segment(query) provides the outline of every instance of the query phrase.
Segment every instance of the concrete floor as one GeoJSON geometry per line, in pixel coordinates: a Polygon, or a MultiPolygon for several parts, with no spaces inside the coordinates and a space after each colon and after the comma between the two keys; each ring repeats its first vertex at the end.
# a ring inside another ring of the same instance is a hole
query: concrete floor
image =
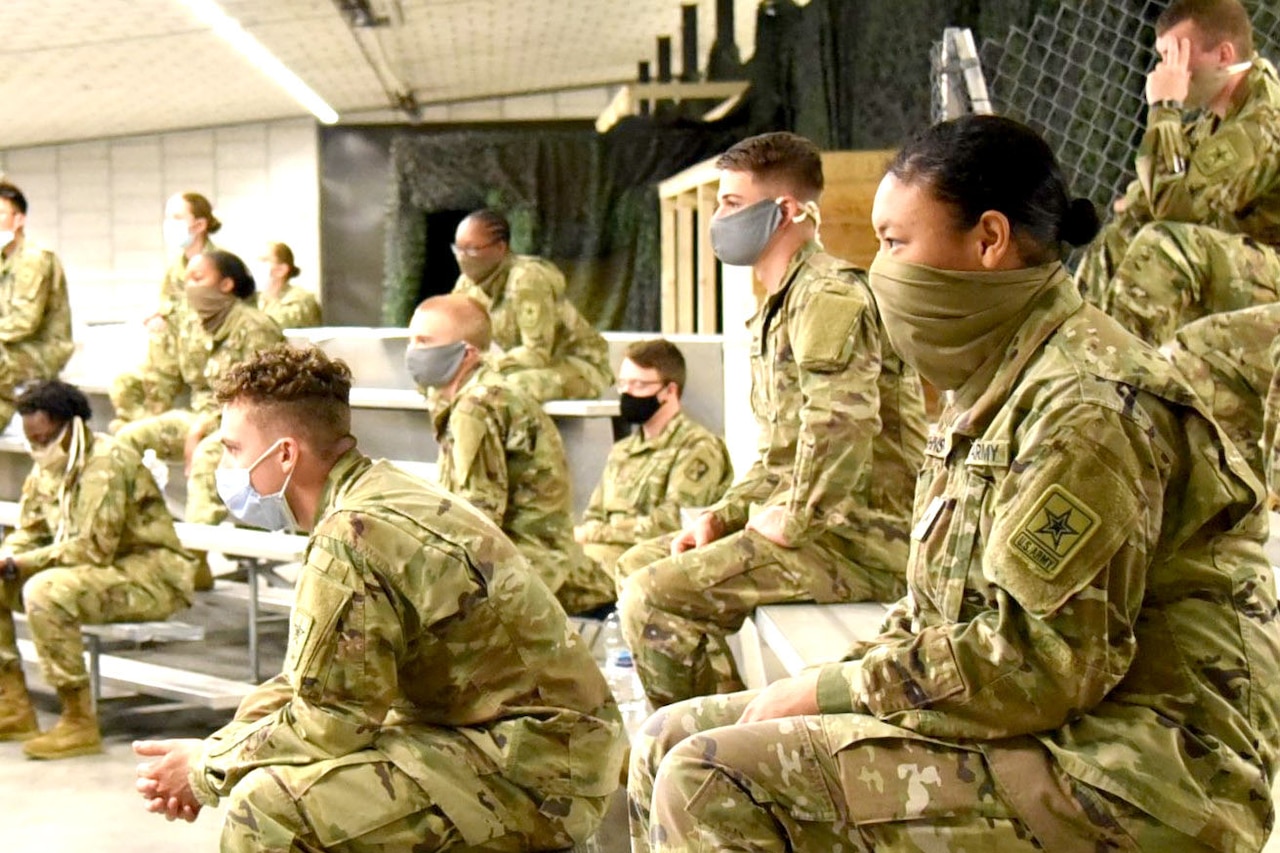
{"type": "MultiPolygon", "coordinates": [[[[133,790],[137,760],[130,747],[134,739],[205,736],[221,726],[231,714],[195,709],[161,711],[145,710],[150,700],[128,697],[107,699],[100,705],[105,754],[46,762],[27,761],[19,743],[0,743],[0,814],[4,819],[0,848],[5,853],[157,853],[217,851],[223,810],[204,811],[194,824],[171,822],[146,812],[141,797],[133,790]]],[[[203,643],[177,643],[136,652],[114,650],[114,654],[144,655],[147,660],[167,665],[187,666],[222,677],[246,680],[248,676],[243,613],[234,607],[198,603],[180,616],[183,621],[207,625],[208,639],[203,643]]],[[[579,847],[576,853],[623,853],[629,849],[624,795],[619,791],[597,836],[579,847]]],[[[43,729],[53,724],[58,710],[56,699],[36,678],[29,678],[43,729]]],[[[283,630],[263,635],[263,672],[277,671],[283,659],[283,630]]]]}
{"type": "MultiPolygon", "coordinates": [[[[230,715],[199,710],[152,712],[139,709],[140,701],[126,698],[107,700],[101,709],[106,754],[51,762],[27,761],[18,743],[0,743],[0,816],[5,817],[0,846],[6,853],[71,853],[78,850],[99,853],[155,853],[217,851],[222,817],[221,810],[205,811],[194,824],[172,823],[146,812],[133,786],[137,761],[129,746],[134,739],[168,737],[202,737],[220,726],[230,715]]],[[[199,659],[198,668],[224,677],[245,678],[245,653],[242,614],[198,603],[181,617],[185,621],[206,623],[213,643],[176,645],[144,651],[149,660],[174,665],[199,659]]],[[[578,848],[578,853],[623,853],[629,849],[624,795],[619,791],[597,837],[578,848]]],[[[277,634],[264,637],[264,672],[278,667],[283,655],[283,639],[277,634]]],[[[56,701],[48,692],[36,693],[43,728],[55,719],[56,701]]],[[[1264,847],[1264,853],[1280,853],[1279,833],[1264,847]]]]}

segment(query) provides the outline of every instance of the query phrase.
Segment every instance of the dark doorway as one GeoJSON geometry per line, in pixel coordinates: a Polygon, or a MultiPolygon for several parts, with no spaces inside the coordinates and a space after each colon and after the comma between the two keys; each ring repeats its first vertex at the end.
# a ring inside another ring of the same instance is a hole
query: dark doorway
{"type": "Polygon", "coordinates": [[[451,248],[457,227],[470,211],[462,210],[443,210],[426,214],[426,235],[424,261],[419,286],[418,301],[434,295],[447,293],[451,291],[460,273],[459,268],[451,248]]]}

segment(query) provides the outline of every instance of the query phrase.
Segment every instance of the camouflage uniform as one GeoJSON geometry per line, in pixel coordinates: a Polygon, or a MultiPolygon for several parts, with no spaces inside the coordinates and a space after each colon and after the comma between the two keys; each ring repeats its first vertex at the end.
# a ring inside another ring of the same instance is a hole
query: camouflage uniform
{"type": "Polygon", "coordinates": [[[256,293],[256,306],[283,329],[315,327],[321,325],[321,308],[314,294],[303,288],[286,283],[276,298],[269,298],[265,290],[261,290],[256,293]]]}
{"type": "MultiPolygon", "coordinates": [[[[155,313],[164,321],[164,328],[157,332],[147,333],[147,363],[158,364],[173,361],[180,345],[179,339],[191,313],[187,303],[187,251],[179,250],[160,282],[160,304],[155,313]]],[[[206,238],[201,254],[216,250],[214,243],[206,238]]],[[[146,415],[121,416],[125,420],[136,420],[146,415]]],[[[132,373],[116,379],[116,383],[131,377],[132,373]]],[[[134,383],[139,379],[133,377],[134,383]]]]}
{"type": "Polygon", "coordinates": [[[1280,333],[1271,344],[1269,359],[1272,374],[1264,404],[1264,418],[1261,445],[1264,478],[1270,494],[1269,506],[1273,510],[1280,509],[1280,423],[1280,343],[1280,333]]]}
{"type": "Polygon", "coordinates": [[[1107,225],[1085,254],[1076,277],[1087,298],[1148,342],[1159,345],[1168,341],[1179,326],[1205,315],[1276,301],[1280,296],[1280,93],[1280,82],[1272,65],[1258,57],[1224,120],[1209,113],[1184,126],[1181,111],[1168,107],[1152,107],[1136,164],[1138,176],[1126,192],[1127,208],[1107,225]]]}
{"type": "Polygon", "coordinates": [[[566,282],[561,271],[544,259],[508,254],[493,273],[479,283],[462,274],[453,289],[485,304],[491,314],[494,342],[505,351],[495,366],[525,393],[541,402],[553,399],[588,399],[597,397],[612,380],[606,340],[581,315],[565,295],[566,282]]]}
{"type": "Polygon", "coordinates": [[[732,465],[724,441],[680,411],[665,425],[661,433],[649,441],[641,428],[611,447],[600,481],[591,497],[581,527],[586,553],[612,575],[615,563],[624,551],[640,542],[677,531],[682,527],[680,510],[705,507],[720,499],[733,480],[732,465]]]}
{"type": "Polygon", "coordinates": [[[462,385],[451,403],[444,403],[433,419],[439,448],[439,480],[442,487],[472,504],[501,528],[569,613],[580,612],[610,599],[610,581],[573,540],[571,484],[565,451],[557,428],[539,404],[487,365],[481,365],[462,385]]]}
{"type": "Polygon", "coordinates": [[[135,452],[106,435],[91,436],[82,464],[72,471],[64,499],[58,497],[66,474],[46,472],[36,465],[23,484],[19,527],[4,539],[3,551],[15,556],[24,581],[4,581],[0,591],[0,672],[19,663],[12,611],[24,607],[46,682],[56,688],[82,688],[87,684],[80,625],[165,619],[190,603],[195,561],[179,544],[172,520],[155,483],[135,452]]]}
{"type": "Polygon", "coordinates": [[[31,380],[56,378],[73,353],[71,314],[64,272],[57,256],[24,238],[17,238],[9,257],[0,256],[0,430],[13,416],[17,386],[31,380]]]}
{"type": "Polygon", "coordinates": [[[781,831],[794,849],[905,851],[1241,851],[1262,849],[1272,818],[1271,782],[1277,769],[1280,658],[1274,580],[1260,547],[1267,530],[1255,479],[1173,369],[1081,298],[1064,271],[1057,286],[1038,299],[987,391],[968,410],[949,409],[930,438],[916,493],[907,594],[891,611],[880,636],[818,671],[817,700],[823,714],[696,732],[735,722],[747,696],[706,699],[667,709],[648,721],[635,748],[631,780],[635,849],[782,849],[781,831]]]}
{"type": "Polygon", "coordinates": [[[571,846],[594,832],[617,785],[626,741],[620,716],[602,676],[558,605],[512,545],[481,513],[437,488],[351,450],[331,470],[298,582],[283,673],[245,698],[232,722],[208,738],[189,775],[194,792],[206,805],[229,797],[221,845],[223,853],[296,850],[439,850],[463,844],[497,850],[545,850],[571,846]]]}
{"type": "Polygon", "coordinates": [[[1173,341],[1164,348],[1167,356],[1188,381],[1222,428],[1240,450],[1259,479],[1265,479],[1264,450],[1271,443],[1264,435],[1264,402],[1271,386],[1274,369],[1271,351],[1280,329],[1280,302],[1212,315],[1188,324],[1177,331],[1173,341]]]}
{"type": "Polygon", "coordinates": [[[904,366],[890,347],[862,273],[809,244],[796,252],[777,292],[767,298],[752,320],[751,405],[760,428],[760,457],[712,509],[728,534],[709,545],[669,558],[669,537],[637,545],[618,560],[619,610],[623,629],[646,691],[655,707],[694,696],[743,688],[725,640],[759,604],[812,599],[821,602],[897,599],[904,589],[911,493],[924,442],[925,418],[922,389],[914,371],[904,366]],[[781,547],[744,527],[753,506],[783,507],[789,547],[781,547]]]}
{"type": "Polygon", "coordinates": [[[189,522],[215,524],[226,518],[226,510],[217,495],[214,474],[222,454],[217,431],[221,410],[214,396],[211,384],[231,367],[256,352],[284,340],[280,329],[269,317],[239,299],[215,331],[208,332],[196,313],[188,311],[182,315],[183,331],[177,339],[178,349],[170,355],[153,349],[140,373],[113,384],[110,398],[118,414],[126,412],[152,413],[118,428],[117,439],[140,454],[150,447],[162,460],[182,460],[186,435],[197,423],[204,424],[204,437],[196,449],[188,482],[185,518],[189,522]],[[181,390],[190,391],[189,408],[170,408],[181,390]]]}

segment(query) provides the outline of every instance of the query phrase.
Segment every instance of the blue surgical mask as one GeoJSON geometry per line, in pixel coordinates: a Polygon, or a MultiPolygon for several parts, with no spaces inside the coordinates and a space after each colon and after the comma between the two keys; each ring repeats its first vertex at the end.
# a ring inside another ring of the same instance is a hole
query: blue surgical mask
{"type": "Polygon", "coordinates": [[[279,446],[284,439],[280,439],[275,442],[247,468],[220,468],[215,471],[216,485],[218,495],[234,518],[246,524],[272,531],[291,531],[297,529],[297,523],[285,497],[285,493],[293,472],[289,472],[280,490],[274,494],[262,495],[253,486],[250,478],[251,472],[279,446]]]}
{"type": "Polygon", "coordinates": [[[172,250],[185,250],[192,244],[194,237],[187,223],[181,220],[166,219],[162,225],[165,244],[172,250]]]}

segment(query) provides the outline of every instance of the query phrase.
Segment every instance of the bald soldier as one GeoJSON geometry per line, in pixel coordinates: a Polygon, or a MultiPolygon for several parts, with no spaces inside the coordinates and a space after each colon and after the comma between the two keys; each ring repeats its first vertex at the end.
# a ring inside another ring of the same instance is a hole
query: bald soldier
{"type": "Polygon", "coordinates": [[[491,519],[508,536],[569,613],[583,612],[612,599],[611,579],[588,558],[573,538],[571,483],[565,451],[557,428],[538,402],[493,368],[487,355],[491,341],[490,319],[482,304],[463,294],[432,297],[419,305],[410,321],[406,368],[418,386],[437,390],[433,423],[439,447],[439,479],[445,489],[465,499],[491,519]]]}
{"type": "Polygon", "coordinates": [[[1188,381],[1261,480],[1268,479],[1268,461],[1274,441],[1274,418],[1264,426],[1264,412],[1275,373],[1274,355],[1275,343],[1280,332],[1280,302],[1211,315],[1183,326],[1162,350],[1188,381]]]}
{"type": "Polygon", "coordinates": [[[732,465],[724,441],[691,418],[681,407],[687,370],[684,356],[675,344],[660,338],[635,342],[629,346],[618,370],[618,387],[621,420],[633,426],[634,432],[611,447],[601,478],[590,499],[582,523],[575,528],[575,537],[585,552],[612,576],[616,561],[628,548],[648,539],[675,532],[681,528],[681,510],[702,509],[719,500],[733,481],[732,465]]]}
{"type": "Polygon", "coordinates": [[[758,460],[726,494],[679,534],[637,545],[617,562],[621,624],[646,692],[655,707],[694,696],[743,688],[726,640],[758,605],[789,601],[892,601],[902,594],[908,546],[910,504],[924,443],[925,414],[921,387],[915,372],[904,365],[884,338],[878,312],[862,271],[825,253],[816,240],[823,175],[819,151],[809,140],[787,133],[770,133],[744,140],[719,157],[719,205],[711,226],[712,246],[723,263],[751,266],[768,294],[751,322],[751,403],[760,431],[758,460]]]}
{"type": "Polygon", "coordinates": [[[0,181],[0,430],[12,418],[18,385],[31,380],[56,378],[73,353],[71,313],[63,268],[56,255],[27,238],[25,230],[28,208],[27,199],[20,189],[7,181],[0,181]]]}
{"type": "Polygon", "coordinates": [[[530,397],[540,402],[553,399],[588,399],[598,397],[612,379],[606,342],[566,297],[565,276],[551,263],[540,258],[515,255],[510,248],[510,225],[503,215],[488,209],[472,213],[458,225],[453,250],[461,272],[453,292],[471,296],[487,308],[492,316],[493,340],[503,351],[492,366],[530,397]]]}
{"type": "Polygon", "coordinates": [[[137,786],[151,811],[194,821],[202,808],[227,800],[220,850],[224,853],[299,850],[347,851],[542,850],[569,848],[595,832],[617,782],[626,741],[618,710],[589,652],[518,551],[484,515],[437,487],[360,453],[350,430],[350,370],[317,350],[278,345],[238,363],[218,385],[226,461],[219,475],[219,493],[243,522],[278,529],[290,524],[311,534],[296,593],[283,672],[245,697],[233,721],[206,739],[141,742],[137,786]]]}
{"type": "Polygon", "coordinates": [[[162,495],[137,453],[109,437],[89,431],[90,405],[81,390],[56,380],[30,384],[18,399],[17,407],[34,465],[23,486],[18,525],[0,544],[0,732],[0,740],[25,740],[24,751],[30,758],[55,759],[101,752],[101,738],[85,665],[81,625],[164,619],[189,604],[197,561],[181,547],[162,495]],[[45,681],[57,691],[63,713],[51,729],[41,735],[27,691],[14,632],[13,611],[25,611],[45,681]]]}
{"type": "Polygon", "coordinates": [[[1254,53],[1252,26],[1240,0],[1174,0],[1155,22],[1160,61],[1147,78],[1148,122],[1136,162],[1137,178],[1116,206],[1116,215],[1088,249],[1077,270],[1077,281],[1086,297],[1144,340],[1156,345],[1168,342],[1181,325],[1206,315],[1275,301],[1280,293],[1280,79],[1271,63],[1254,53]]]}

